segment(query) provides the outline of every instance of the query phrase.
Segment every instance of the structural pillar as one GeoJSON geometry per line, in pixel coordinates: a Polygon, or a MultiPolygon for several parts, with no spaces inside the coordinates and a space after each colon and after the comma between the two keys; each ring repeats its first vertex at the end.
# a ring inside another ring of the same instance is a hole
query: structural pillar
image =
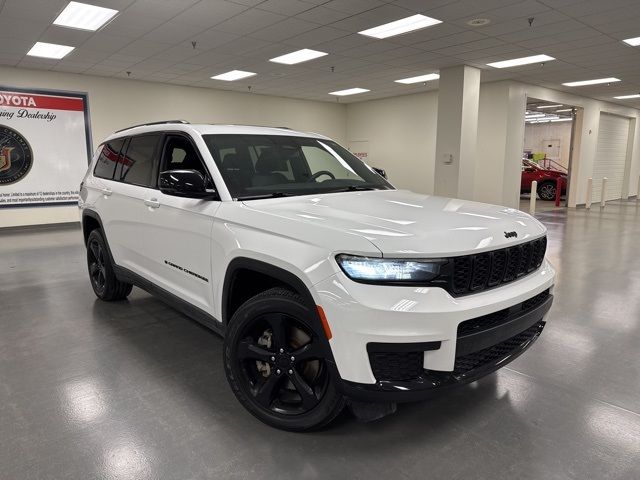
{"type": "Polygon", "coordinates": [[[477,141],[480,83],[480,69],[463,65],[442,69],[440,73],[438,99],[438,108],[436,146],[436,154],[434,190],[436,195],[466,199],[474,199],[475,177],[475,164],[478,158],[477,141]]]}

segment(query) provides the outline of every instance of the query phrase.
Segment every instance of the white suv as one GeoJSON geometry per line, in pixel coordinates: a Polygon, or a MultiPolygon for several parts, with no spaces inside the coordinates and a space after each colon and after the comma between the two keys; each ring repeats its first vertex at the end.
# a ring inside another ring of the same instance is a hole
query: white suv
{"type": "Polygon", "coordinates": [[[279,128],[244,126],[193,125],[180,120],[136,126],[111,135],[99,148],[81,186],[79,200],[91,285],[100,300],[124,300],[135,285],[157,295],[179,310],[224,336],[224,365],[229,383],[240,402],[254,415],[270,425],[289,430],[306,430],[329,423],[348,403],[360,416],[372,418],[394,409],[396,402],[424,399],[434,390],[471,382],[505,365],[529,347],[540,335],[553,298],[554,270],[545,259],[546,227],[530,216],[514,209],[396,190],[386,179],[335,142],[323,136],[279,128]]]}

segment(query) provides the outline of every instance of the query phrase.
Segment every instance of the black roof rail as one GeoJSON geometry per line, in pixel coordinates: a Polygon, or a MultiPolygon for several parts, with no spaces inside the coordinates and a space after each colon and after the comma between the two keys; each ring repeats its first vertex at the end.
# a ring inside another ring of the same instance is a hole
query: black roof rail
{"type": "Polygon", "coordinates": [[[191,124],[188,121],[180,119],[175,119],[177,120],[168,120],[152,122],[141,124],[139,124],[124,128],[116,131],[115,133],[117,133],[134,128],[138,127],[155,125],[168,124],[191,124]]]}

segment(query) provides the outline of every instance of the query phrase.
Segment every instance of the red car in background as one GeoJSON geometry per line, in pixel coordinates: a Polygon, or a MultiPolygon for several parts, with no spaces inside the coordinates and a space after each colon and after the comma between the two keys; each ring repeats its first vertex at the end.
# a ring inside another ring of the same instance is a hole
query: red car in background
{"type": "Polygon", "coordinates": [[[545,168],[530,160],[526,159],[522,159],[521,193],[530,193],[532,181],[537,181],[537,194],[541,200],[551,201],[555,199],[556,191],[557,179],[561,178],[561,195],[565,195],[567,186],[567,172],[562,170],[549,167],[545,168]]]}

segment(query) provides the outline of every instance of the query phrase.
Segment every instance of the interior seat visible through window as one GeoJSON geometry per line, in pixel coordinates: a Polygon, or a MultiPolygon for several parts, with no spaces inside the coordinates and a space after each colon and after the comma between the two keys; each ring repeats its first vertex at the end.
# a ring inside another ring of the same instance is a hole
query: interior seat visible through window
{"type": "Polygon", "coordinates": [[[244,190],[252,185],[252,181],[255,172],[253,164],[250,158],[240,154],[234,153],[226,153],[222,161],[222,169],[228,174],[230,182],[231,182],[237,187],[244,190]]]}
{"type": "Polygon", "coordinates": [[[206,172],[194,148],[186,138],[176,136],[168,138],[165,150],[165,170],[170,170],[185,169],[198,171],[206,177],[206,172]]]}
{"type": "Polygon", "coordinates": [[[274,148],[270,148],[262,151],[255,165],[256,174],[253,180],[253,186],[261,186],[288,183],[287,177],[283,174],[278,172],[289,171],[285,160],[278,155],[274,148]]]}

